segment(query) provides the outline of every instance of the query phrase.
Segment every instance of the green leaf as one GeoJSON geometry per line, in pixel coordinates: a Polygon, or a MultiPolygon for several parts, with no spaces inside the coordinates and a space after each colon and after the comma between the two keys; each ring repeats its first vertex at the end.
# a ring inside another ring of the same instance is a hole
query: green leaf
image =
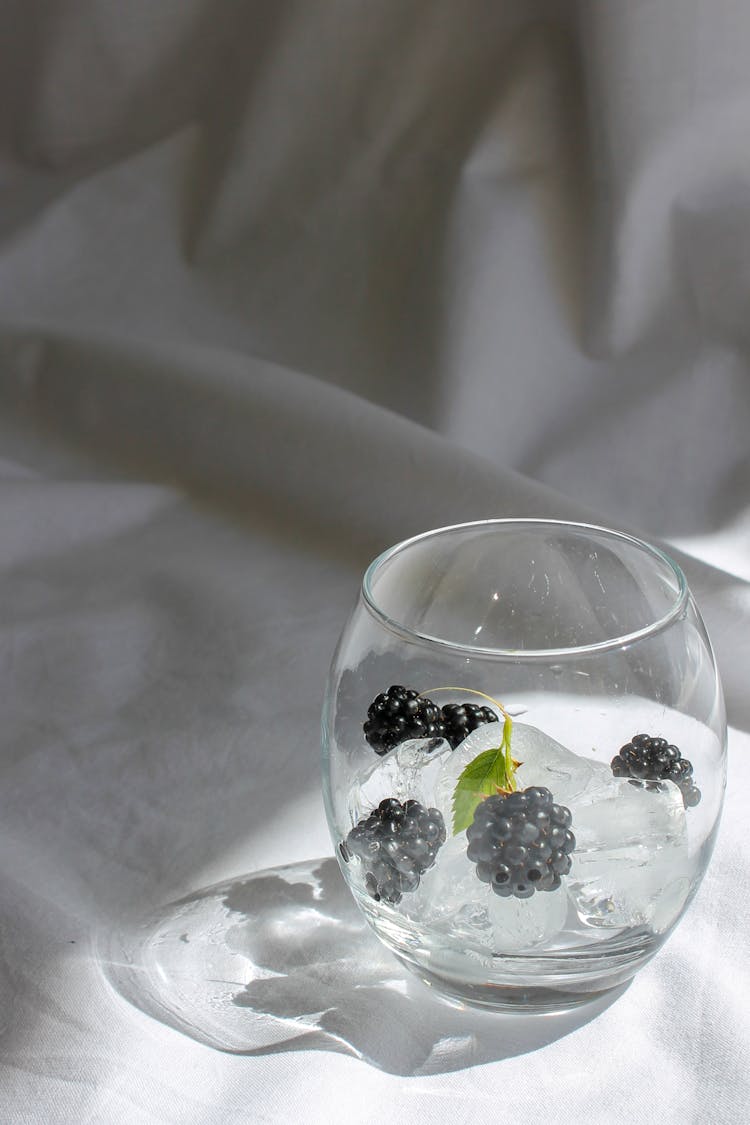
{"type": "Polygon", "coordinates": [[[468,764],[459,776],[453,796],[453,835],[457,834],[464,830],[472,823],[477,806],[486,797],[494,794],[501,790],[516,790],[515,772],[516,764],[513,760],[510,751],[512,723],[509,717],[504,722],[502,743],[496,748],[491,748],[482,752],[468,764]]]}
{"type": "Polygon", "coordinates": [[[453,834],[457,834],[467,828],[472,822],[477,807],[483,798],[497,791],[494,779],[497,773],[498,761],[503,757],[501,747],[486,750],[466,766],[459,778],[453,796],[453,834]]]}

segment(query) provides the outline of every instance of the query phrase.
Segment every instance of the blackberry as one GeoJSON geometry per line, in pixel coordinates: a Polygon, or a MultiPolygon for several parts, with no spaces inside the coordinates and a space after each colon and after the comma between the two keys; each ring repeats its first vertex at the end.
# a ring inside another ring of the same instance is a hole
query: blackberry
{"type": "Polygon", "coordinates": [[[695,807],[701,799],[701,793],[693,781],[693,767],[690,761],[682,757],[680,750],[665,739],[644,734],[638,734],[622,747],[617,755],[612,759],[611,766],[614,776],[632,779],[633,784],[647,783],[645,787],[650,790],[658,790],[660,781],[669,780],[676,784],[681,791],[684,807],[695,807]]]}
{"type": "Polygon", "coordinates": [[[479,706],[472,704],[451,703],[443,706],[441,714],[444,728],[444,736],[454,750],[473,730],[482,725],[498,722],[498,717],[492,709],[486,706],[479,706]]]}
{"type": "Polygon", "coordinates": [[[442,814],[435,808],[425,809],[417,800],[407,800],[403,805],[394,798],[387,798],[372,812],[351,829],[345,841],[340,846],[341,855],[347,862],[352,855],[362,859],[365,870],[365,884],[368,892],[373,899],[395,905],[401,900],[403,894],[416,890],[422,874],[433,866],[439,849],[447,838],[442,814]]]}
{"type": "Polygon", "coordinates": [[[473,822],[467,830],[467,857],[475,864],[478,878],[491,885],[493,891],[501,897],[531,898],[536,891],[554,891],[560,887],[562,876],[567,875],[571,867],[571,854],[577,842],[570,828],[572,819],[569,808],[554,803],[552,793],[546,787],[530,787],[507,795],[493,795],[481,801],[476,810],[473,822]]]}
{"type": "Polygon", "coordinates": [[[368,716],[363,729],[367,741],[378,755],[383,755],[405,740],[439,737],[444,733],[440,710],[431,700],[420,696],[418,691],[394,684],[385,692],[378,695],[368,709],[368,716]]]}

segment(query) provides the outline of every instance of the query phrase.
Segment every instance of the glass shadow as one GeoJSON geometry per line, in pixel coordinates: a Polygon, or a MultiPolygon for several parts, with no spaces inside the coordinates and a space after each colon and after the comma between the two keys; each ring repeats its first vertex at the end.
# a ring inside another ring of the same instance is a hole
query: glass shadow
{"type": "Polygon", "coordinates": [[[384,1071],[404,1076],[443,1073],[536,1050],[589,1022],[623,993],[627,985],[578,1009],[557,1014],[520,1016],[490,1013],[445,1001],[405,970],[373,936],[356,907],[333,858],[321,858],[253,873],[205,888],[99,939],[100,964],[107,980],[120,996],[156,1019],[209,1046],[232,1053],[258,1055],[298,1050],[329,1050],[357,1057],[384,1071]]]}

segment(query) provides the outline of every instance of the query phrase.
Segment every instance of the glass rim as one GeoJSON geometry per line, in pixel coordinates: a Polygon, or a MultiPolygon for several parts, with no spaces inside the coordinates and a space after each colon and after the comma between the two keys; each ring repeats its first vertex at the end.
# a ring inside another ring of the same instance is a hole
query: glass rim
{"type": "Polygon", "coordinates": [[[408,640],[428,644],[466,656],[503,660],[524,661],[575,658],[621,648],[655,635],[664,629],[683,612],[689,596],[687,581],[681,568],[666,552],[633,534],[586,522],[530,517],[504,517],[482,519],[435,528],[407,538],[391,546],[374,558],[367,568],[362,579],[361,594],[367,609],[387,629],[408,640]],[[463,644],[416,630],[391,617],[377,604],[372,581],[385,564],[418,543],[453,532],[484,528],[512,526],[527,530],[534,528],[561,528],[603,536],[630,545],[650,556],[668,569],[677,581],[677,589],[673,603],[664,614],[641,628],[622,635],[593,643],[569,647],[537,649],[508,649],[463,644]]]}

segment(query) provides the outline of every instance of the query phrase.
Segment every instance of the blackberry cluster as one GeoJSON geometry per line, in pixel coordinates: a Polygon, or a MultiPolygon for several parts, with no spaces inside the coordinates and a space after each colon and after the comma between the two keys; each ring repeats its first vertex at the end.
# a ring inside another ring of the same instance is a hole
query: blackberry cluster
{"type": "Polygon", "coordinates": [[[369,707],[367,720],[364,725],[364,733],[367,741],[379,755],[384,755],[405,740],[444,737],[454,750],[466,736],[481,725],[499,721],[492,708],[472,704],[450,703],[441,708],[428,698],[421,696],[416,690],[393,684],[386,693],[380,693],[369,707]]]}
{"type": "Polygon", "coordinates": [[[442,814],[435,808],[426,809],[416,800],[407,800],[403,805],[393,797],[382,801],[376,809],[351,829],[345,841],[340,846],[340,852],[347,863],[353,854],[361,859],[365,868],[365,886],[373,899],[395,905],[401,900],[403,894],[416,890],[422,874],[433,866],[439,849],[447,838],[442,814]]]}
{"type": "Polygon", "coordinates": [[[493,891],[501,897],[531,898],[536,891],[554,891],[561,886],[561,877],[569,873],[576,841],[570,829],[572,817],[569,808],[554,803],[552,793],[546,787],[530,787],[507,795],[491,796],[481,801],[476,810],[473,822],[467,830],[467,857],[475,864],[478,878],[491,885],[493,891]]]}
{"type": "Polygon", "coordinates": [[[685,807],[695,807],[701,799],[701,793],[693,781],[693,766],[689,760],[682,758],[680,750],[665,739],[644,734],[638,734],[622,747],[610,763],[614,776],[632,779],[633,783],[647,782],[646,789],[659,789],[659,781],[670,780],[680,788],[685,807]]]}
{"type": "Polygon", "coordinates": [[[442,707],[441,715],[444,729],[444,736],[454,750],[472,731],[481,725],[498,722],[498,718],[494,711],[489,707],[470,704],[456,703],[449,703],[442,707]]]}
{"type": "Polygon", "coordinates": [[[378,755],[384,755],[406,739],[419,739],[443,736],[443,726],[440,709],[434,702],[419,695],[418,691],[394,684],[387,692],[379,694],[368,709],[368,716],[364,726],[365,738],[378,755]]]}

